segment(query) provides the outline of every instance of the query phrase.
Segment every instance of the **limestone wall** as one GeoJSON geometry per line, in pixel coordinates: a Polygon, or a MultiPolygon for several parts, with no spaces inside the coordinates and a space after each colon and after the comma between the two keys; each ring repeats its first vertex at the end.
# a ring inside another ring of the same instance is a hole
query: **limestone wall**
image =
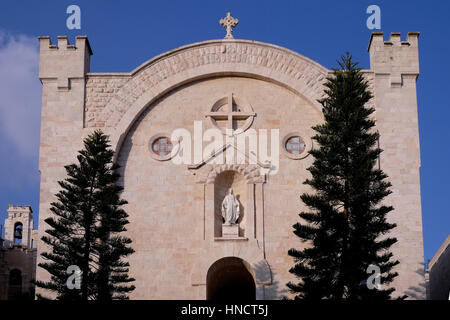
{"type": "Polygon", "coordinates": [[[399,274],[395,281],[396,294],[405,294],[414,299],[425,299],[424,261],[420,188],[420,148],[417,111],[416,82],[419,72],[418,43],[418,33],[408,33],[406,41],[401,41],[400,33],[392,33],[388,41],[384,41],[382,33],[374,33],[371,38],[369,49],[371,68],[374,74],[374,93],[377,127],[380,133],[380,148],[384,150],[381,156],[381,169],[387,174],[392,185],[392,193],[386,200],[386,204],[393,205],[395,210],[391,212],[388,218],[398,225],[391,234],[399,240],[393,247],[392,251],[400,263],[396,269],[399,274]]]}

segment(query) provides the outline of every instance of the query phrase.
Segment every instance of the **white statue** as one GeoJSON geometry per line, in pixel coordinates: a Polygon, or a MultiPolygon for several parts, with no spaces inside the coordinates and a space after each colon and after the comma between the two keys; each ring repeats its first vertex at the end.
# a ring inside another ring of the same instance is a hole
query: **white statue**
{"type": "Polygon", "coordinates": [[[224,198],[224,199],[222,203],[222,215],[225,221],[224,223],[225,225],[229,225],[236,224],[237,221],[239,217],[240,210],[240,206],[238,201],[234,195],[233,196],[233,192],[232,188],[228,188],[228,193],[224,198]]]}

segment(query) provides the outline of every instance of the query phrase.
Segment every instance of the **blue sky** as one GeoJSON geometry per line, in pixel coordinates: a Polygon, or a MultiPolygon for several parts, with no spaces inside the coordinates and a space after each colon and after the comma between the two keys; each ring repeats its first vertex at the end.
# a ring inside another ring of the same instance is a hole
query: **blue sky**
{"type": "Polygon", "coordinates": [[[298,52],[329,68],[334,67],[339,56],[349,50],[364,69],[370,68],[367,47],[371,32],[366,26],[366,8],[374,3],[381,7],[381,29],[387,38],[390,32],[401,32],[404,40],[408,31],[421,31],[419,42],[421,74],[418,81],[419,122],[422,166],[421,171],[424,242],[426,260],[431,258],[450,232],[450,150],[445,147],[449,138],[450,64],[448,60],[450,56],[450,1],[421,1],[411,0],[381,1],[345,0],[339,1],[259,0],[145,1],[128,0],[110,1],[15,0],[1,2],[0,7],[0,149],[3,155],[0,159],[0,224],[4,221],[8,204],[30,204],[37,214],[39,199],[39,184],[38,161],[41,94],[38,77],[38,35],[49,35],[55,43],[57,35],[68,35],[72,43],[75,35],[88,35],[94,54],[91,61],[91,72],[123,72],[130,71],[151,57],[185,44],[206,40],[223,38],[225,32],[218,22],[229,10],[240,22],[234,33],[235,38],[255,40],[276,44],[298,52]],[[66,26],[66,9],[71,3],[81,7],[81,30],[68,30],[66,26]]]}

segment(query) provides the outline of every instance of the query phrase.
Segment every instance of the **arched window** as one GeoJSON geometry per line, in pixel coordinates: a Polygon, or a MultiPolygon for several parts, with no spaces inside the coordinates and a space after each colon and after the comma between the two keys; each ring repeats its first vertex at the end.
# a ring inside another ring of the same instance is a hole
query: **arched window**
{"type": "Polygon", "coordinates": [[[16,243],[21,244],[22,242],[23,227],[22,223],[18,222],[14,224],[14,243],[16,243]]]}
{"type": "Polygon", "coordinates": [[[9,278],[8,299],[11,300],[20,299],[22,292],[22,272],[18,269],[14,269],[10,271],[9,278]]]}

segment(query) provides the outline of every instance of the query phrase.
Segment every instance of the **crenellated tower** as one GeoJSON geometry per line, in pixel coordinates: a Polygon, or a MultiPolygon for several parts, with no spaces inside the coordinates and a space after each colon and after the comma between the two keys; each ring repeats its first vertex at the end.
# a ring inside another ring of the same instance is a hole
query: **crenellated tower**
{"type": "Polygon", "coordinates": [[[78,82],[85,79],[85,75],[89,72],[90,66],[90,58],[92,51],[86,36],[77,36],[75,45],[70,44],[67,36],[58,36],[58,40],[57,45],[52,44],[50,37],[46,36],[39,37],[40,43],[40,60],[39,77],[41,81],[46,80],[57,80],[57,88],[60,90],[71,90],[71,82],[78,82]]]}
{"type": "MultiPolygon", "coordinates": [[[[39,170],[41,174],[40,188],[39,225],[39,239],[43,236],[48,226],[44,221],[49,215],[51,203],[60,188],[57,181],[63,180],[66,174],[64,166],[76,160],[76,151],[82,149],[82,141],[85,134],[85,114],[84,109],[86,97],[86,87],[87,75],[90,70],[90,58],[93,54],[87,36],[76,36],[74,44],[70,43],[67,36],[57,36],[57,44],[53,44],[49,36],[39,36],[40,47],[39,78],[42,84],[42,100],[40,146],[39,159],[39,170]]],[[[37,277],[44,280],[49,275],[41,268],[37,269],[37,277]]],[[[36,245],[39,253],[45,251],[45,244],[41,240],[36,245]]]]}
{"type": "Polygon", "coordinates": [[[67,36],[58,36],[57,45],[52,44],[50,37],[46,36],[39,37],[40,45],[40,53],[39,76],[43,86],[43,117],[48,114],[58,113],[58,121],[68,121],[77,126],[83,126],[84,110],[84,96],[86,75],[90,69],[90,58],[92,51],[88,40],[86,36],[76,36],[75,45],[69,43],[67,36]]]}
{"type": "Polygon", "coordinates": [[[49,212],[51,199],[59,189],[56,181],[64,179],[65,174],[64,165],[73,162],[76,156],[73,150],[81,149],[84,124],[84,110],[86,91],[86,80],[90,67],[90,58],[92,52],[87,36],[77,36],[74,45],[70,43],[67,36],[58,36],[56,46],[47,35],[39,37],[40,46],[39,78],[42,83],[42,100],[39,169],[41,174],[40,193],[41,200],[39,210],[39,227],[42,236],[46,227],[45,220],[46,216],[45,212],[49,212]]]}
{"type": "Polygon", "coordinates": [[[374,80],[373,86],[376,114],[376,124],[380,134],[380,148],[384,150],[381,156],[381,168],[387,173],[392,184],[392,194],[386,200],[394,207],[394,211],[390,214],[389,219],[397,224],[394,233],[398,241],[393,247],[393,253],[400,263],[396,270],[399,274],[394,283],[398,296],[403,292],[411,298],[425,299],[424,261],[420,185],[420,152],[417,105],[416,82],[419,75],[419,59],[418,42],[419,32],[409,32],[405,41],[401,41],[401,33],[391,33],[389,40],[384,41],[382,32],[372,33],[368,50],[370,54],[370,65],[374,80]]]}
{"type": "Polygon", "coordinates": [[[391,87],[402,87],[404,83],[405,78],[409,78],[416,80],[419,74],[419,65],[418,44],[419,32],[409,32],[405,41],[401,41],[401,33],[391,33],[390,37],[388,41],[383,41],[383,32],[376,32],[372,34],[368,50],[370,55],[370,66],[376,76],[389,76],[389,83],[391,87]]]}

